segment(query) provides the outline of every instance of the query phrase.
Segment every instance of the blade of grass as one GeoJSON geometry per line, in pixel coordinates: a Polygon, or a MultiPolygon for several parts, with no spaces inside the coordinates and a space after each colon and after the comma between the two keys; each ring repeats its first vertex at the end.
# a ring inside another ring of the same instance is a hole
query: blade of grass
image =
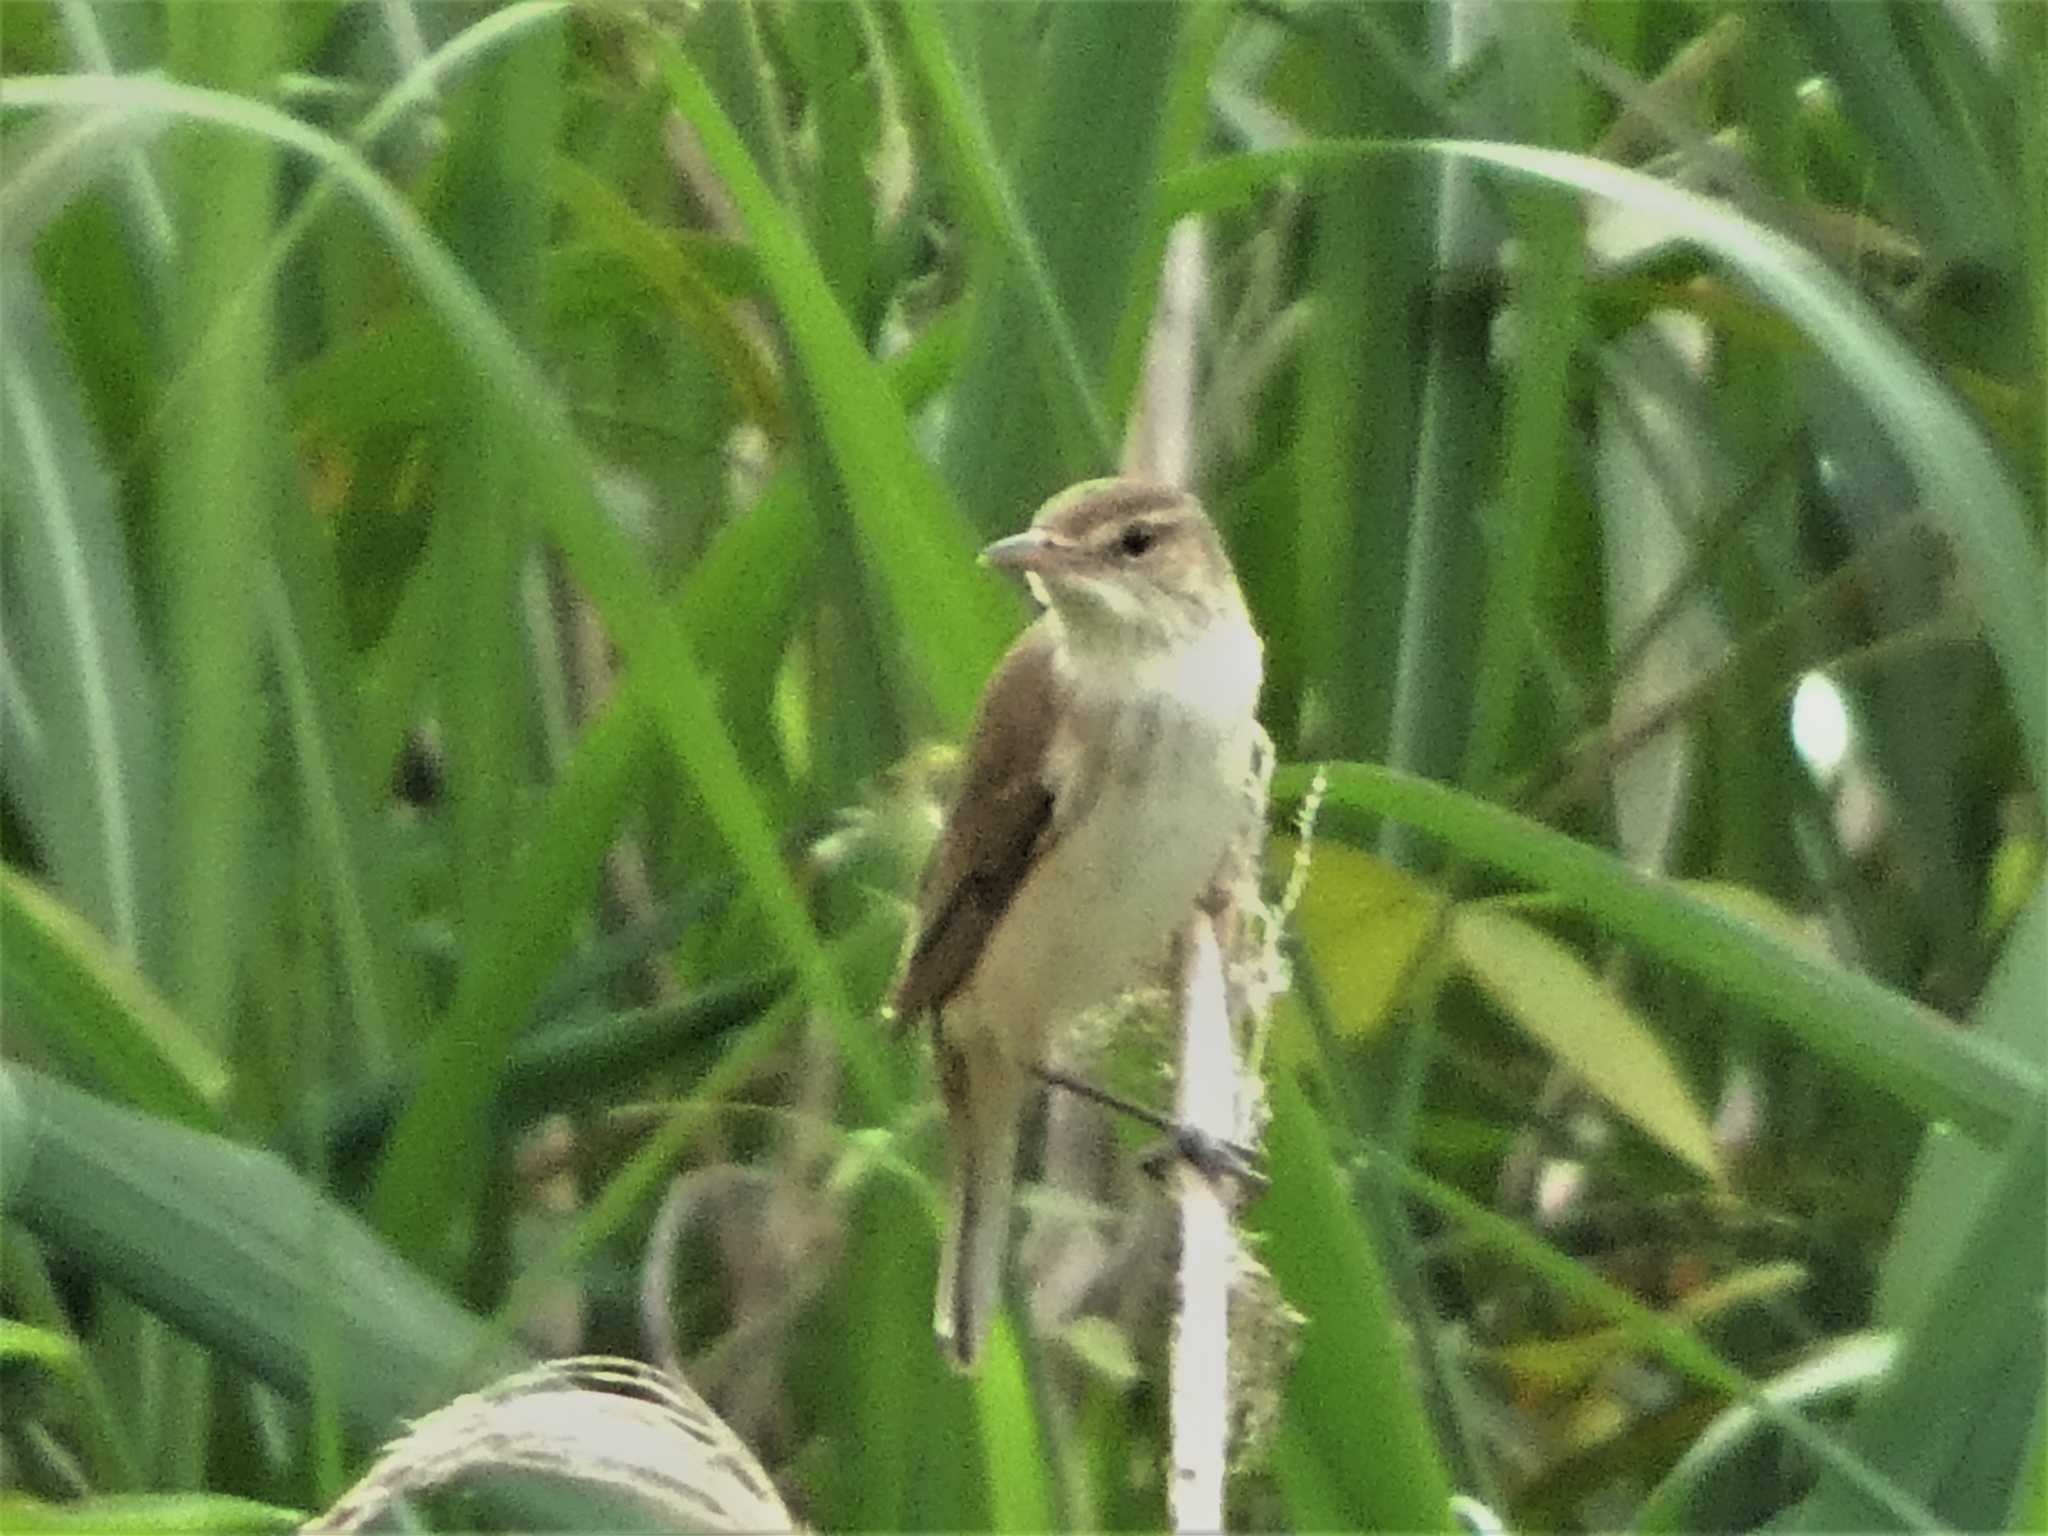
{"type": "Polygon", "coordinates": [[[823,274],[787,212],[779,206],[699,73],[672,40],[655,39],[654,56],[680,111],[693,126],[753,240],[765,285],[775,300],[810,391],[869,562],[932,704],[948,730],[964,729],[983,681],[1005,647],[1012,625],[991,587],[976,579],[967,530],[936,476],[919,453],[900,402],[833,299],[823,274]]]}
{"type": "Polygon", "coordinates": [[[35,277],[12,255],[0,260],[0,326],[8,336],[0,373],[5,432],[0,474],[12,515],[6,519],[8,594],[5,617],[10,674],[5,774],[55,883],[120,952],[139,964],[150,954],[144,930],[159,910],[161,795],[157,682],[144,643],[117,524],[112,482],[86,416],[78,381],[59,345],[35,277]]]}
{"type": "MultiPolygon", "coordinates": [[[[2042,1140],[2023,1135],[1997,1158],[1952,1137],[1930,1135],[1894,1231],[1880,1280],[1879,1314],[1908,1330],[1900,1365],[1860,1410],[1849,1440],[1873,1460],[1895,1470],[1957,1529],[1994,1528],[2006,1522],[2008,1499],[2024,1474],[2027,1447],[2036,1446],[2044,1399],[2044,1340],[2037,1301],[2047,1282],[2038,1238],[2048,1221],[2042,1140]]],[[[2048,1055],[2039,1006],[2048,989],[2048,887],[2043,887],[2015,921],[2002,956],[1979,1002],[1972,1027],[2040,1065],[2048,1055]]],[[[1835,1477],[1816,1490],[1797,1516],[1809,1530],[1838,1529],[1868,1521],[1860,1495],[1835,1477]]]]}
{"type": "MultiPolygon", "coordinates": [[[[1587,258],[1578,210],[1555,199],[1525,194],[1509,200],[1519,246],[1510,280],[1516,334],[1505,415],[1499,508],[1488,544],[1483,613],[1472,675],[1471,721],[1459,779],[1469,787],[1485,789],[1513,768],[1516,749],[1529,735],[1516,729],[1524,689],[1534,670],[1532,638],[1539,633],[1544,551],[1560,542],[1560,505],[1574,469],[1573,388],[1585,306],[1581,292],[1587,258]]],[[[1516,138],[1567,148],[1576,147],[1582,135],[1580,87],[1570,61],[1570,13],[1552,6],[1521,14],[1510,4],[1497,12],[1498,30],[1517,106],[1516,138]]]]}
{"type": "Polygon", "coordinates": [[[285,1533],[296,1529],[308,1518],[304,1512],[230,1495],[209,1493],[96,1494],[78,1501],[60,1504],[43,1502],[23,1493],[0,1494],[0,1526],[16,1536],[161,1536],[173,1532],[196,1536],[211,1532],[252,1536],[268,1532],[285,1533]]]}
{"type": "MultiPolygon", "coordinates": [[[[434,103],[445,86],[557,22],[569,8],[568,0],[518,0],[472,24],[447,41],[386,91],[355,127],[348,141],[359,153],[366,154],[416,110],[434,103]]],[[[321,162],[321,172],[270,242],[236,294],[223,304],[210,332],[181,361],[162,387],[160,410],[169,411],[195,383],[199,365],[232,340],[235,327],[245,323],[248,311],[267,302],[273,285],[339,190],[360,188],[339,164],[321,162]]],[[[137,101],[133,108],[157,119],[167,114],[161,101],[149,106],[137,101]]]]}
{"type": "Polygon", "coordinates": [[[1347,1529],[1450,1530],[1449,1484],[1422,1405],[1410,1381],[1409,1350],[1389,1282],[1357,1219],[1320,1121],[1292,1074],[1282,1074],[1271,1086],[1273,1115],[1266,1141],[1274,1179],[1255,1216],[1265,1238],[1262,1253],[1288,1303],[1308,1319],[1306,1343],[1287,1382],[1284,1432],[1307,1460],[1299,1475],[1333,1505],[1317,1516],[1347,1529]]]}
{"type": "Polygon", "coordinates": [[[391,868],[378,854],[374,838],[374,777],[361,757],[352,700],[337,684],[347,676],[338,599],[331,569],[315,569],[328,548],[307,529],[278,539],[283,559],[267,562],[257,597],[280,686],[303,814],[323,867],[321,885],[335,933],[335,945],[355,1027],[354,1050],[361,1065],[374,1070],[388,1066],[397,1042],[410,1039],[424,999],[396,922],[402,910],[391,868]]]}
{"type": "MultiPolygon", "coordinates": [[[[542,1026],[513,1048],[491,1109],[500,1128],[518,1128],[551,1113],[614,1100],[643,1084],[654,1073],[667,1073],[666,1081],[690,1081],[703,1066],[699,1058],[719,1047],[725,1036],[748,1027],[788,993],[791,977],[777,973],[704,990],[673,1003],[609,1013],[580,1013],[542,1026]]],[[[394,1081],[365,1090],[338,1118],[333,1138],[342,1148],[379,1139],[403,1101],[403,1087],[394,1081]]]]}
{"type": "MultiPolygon", "coordinates": [[[[1733,1406],[1717,1416],[1691,1444],[1636,1511],[1629,1528],[1636,1532],[1675,1533],[1721,1526],[1738,1527],[1749,1522],[1714,1507],[1710,1493],[1716,1480],[1747,1485],[1739,1459],[1758,1433],[1771,1427],[1751,1407],[1733,1406]]],[[[1824,1346],[1808,1359],[1762,1384],[1761,1391],[1790,1410],[1811,1413],[1831,1409],[1839,1399],[1853,1399],[1892,1372],[1898,1351],[1896,1338],[1890,1334],[1851,1335],[1824,1346]]]]}
{"type": "Polygon", "coordinates": [[[1313,146],[1219,159],[1176,177],[1167,210],[1175,215],[1230,206],[1282,176],[1329,174],[1373,158],[1419,154],[1464,157],[1539,184],[1603,197],[1667,224],[1673,233],[1724,261],[1807,335],[1871,408],[1911,470],[1928,516],[1954,539],[2026,747],[2036,794],[2048,805],[2048,603],[2048,578],[2018,490],[1963,407],[1872,308],[1817,257],[1786,237],[1697,194],[1585,156],[1504,144],[1434,141],[1391,143],[1327,141],[1313,146]]]}
{"type": "MultiPolygon", "coordinates": [[[[480,392],[458,414],[439,486],[436,517],[452,535],[433,540],[443,644],[435,671],[443,734],[458,931],[465,953],[457,1006],[434,1030],[414,1095],[380,1170],[369,1210],[402,1253],[434,1270],[444,1259],[439,1240],[481,1195],[492,1146],[487,1109],[496,1077],[475,1064],[500,1061],[524,1011],[522,992],[498,993],[485,1011],[460,1005],[520,974],[516,960],[484,937],[503,934],[520,822],[515,812],[533,772],[526,703],[531,675],[522,647],[505,643],[537,521],[531,444],[514,408],[493,392],[480,392]],[[477,966],[490,972],[483,982],[469,980],[477,966]]],[[[551,160],[559,117],[564,52],[561,28],[546,28],[518,48],[496,55],[463,87],[446,178],[445,218],[452,256],[472,273],[494,319],[516,337],[534,335],[548,204],[531,168],[551,160]]],[[[528,946],[529,962],[570,941],[602,860],[602,842],[581,860],[548,867],[573,904],[529,930],[554,942],[528,946]]],[[[599,813],[584,824],[608,840],[623,796],[623,770],[605,763],[599,813]]]]}
{"type": "MultiPolygon", "coordinates": [[[[518,803],[533,771],[527,703],[533,679],[521,646],[507,644],[507,616],[518,611],[520,581],[537,523],[525,437],[501,400],[486,392],[469,398],[453,424],[435,499],[436,520],[449,520],[455,537],[434,542],[440,569],[443,650],[436,667],[459,933],[466,941],[490,923],[516,843],[518,803]]],[[[541,28],[521,47],[496,54],[467,81],[455,98],[439,216],[448,249],[516,343],[530,345],[538,335],[540,260],[550,212],[543,183],[532,171],[551,162],[560,119],[564,47],[561,27],[541,28]]],[[[466,1137],[474,1127],[457,1124],[452,1133],[466,1137]]]]}
{"type": "Polygon", "coordinates": [[[1001,252],[1019,280],[1057,366],[1042,372],[1049,388],[1063,389],[1066,398],[1052,406],[1055,414],[1084,423],[1094,457],[1104,466],[1115,462],[1117,440],[1044,255],[984,119],[938,23],[931,0],[904,0],[895,7],[918,79],[929,97],[951,173],[966,194],[967,212],[978,238],[1001,252]]]}
{"type": "MultiPolygon", "coordinates": [[[[2038,1446],[2048,1349],[2041,1295],[2048,1286],[2048,1249],[2041,1236],[2048,1219],[2048,1118],[2036,1115],[2006,1149],[1997,1178],[1976,1207],[1976,1218],[1888,1379],[1858,1411],[1848,1442],[1938,1511],[1943,1530],[1990,1530],[2003,1521],[2012,1492],[2038,1446]]],[[[1785,1530],[1875,1530],[1870,1490],[1833,1463],[1785,1530]]]]}
{"type": "Polygon", "coordinates": [[[549,182],[553,195],[582,226],[631,265],[666,302],[683,325],[716,360],[752,420],[777,444],[787,435],[786,413],[773,373],[719,291],[694,262],[688,249],[642,216],[611,185],[574,160],[559,155],[550,162],[549,182]]]}
{"type": "Polygon", "coordinates": [[[1575,1302],[1620,1326],[1639,1345],[1691,1379],[1709,1386],[1755,1410],[1814,1455],[1902,1528],[1931,1532],[1948,1528],[1926,1504],[1834,1437],[1794,1411],[1704,1345],[1690,1327],[1639,1302],[1574,1259],[1521,1230],[1513,1222],[1424,1173],[1368,1148],[1369,1154],[1411,1195],[1442,1212],[1469,1238],[1520,1263],[1575,1302]]]}
{"type": "MultiPolygon", "coordinates": [[[[652,697],[663,735],[702,788],[707,809],[729,841],[806,979],[808,989],[844,1029],[852,1029],[852,1016],[780,861],[774,841],[680,632],[662,611],[646,575],[596,503],[583,457],[553,397],[463,277],[407,210],[356,157],[333,140],[256,103],[163,82],[17,79],[0,86],[0,106],[97,105],[116,93],[132,104],[267,139],[309,155],[334,172],[378,224],[442,316],[465,342],[465,357],[489,387],[514,407],[524,430],[536,439],[536,496],[579,577],[594,595],[623,651],[666,680],[652,697]]],[[[443,1077],[456,1082],[458,1046],[452,1042],[443,1061],[443,1077]]],[[[433,1203],[448,1204],[435,1185],[415,1184],[433,1203]]]]}
{"type": "MultiPolygon", "coordinates": [[[[190,133],[179,140],[173,178],[181,251],[172,308],[180,354],[195,357],[189,414],[164,445],[158,547],[162,549],[171,768],[167,821],[168,912],[176,914],[177,942],[164,953],[171,991],[192,1025],[220,1040],[232,1033],[259,753],[261,645],[254,608],[241,600],[258,582],[283,461],[268,393],[271,322],[266,306],[248,306],[223,327],[221,344],[202,357],[196,352],[241,287],[273,230],[277,159],[274,145],[249,138],[190,133]]],[[[261,91],[280,61],[281,9],[272,3],[231,11],[200,2],[168,10],[170,61],[175,72],[235,90],[261,91]]]]}
{"type": "Polygon", "coordinates": [[[368,1207],[372,1220],[407,1253],[434,1254],[449,1222],[481,1191],[490,1134],[486,1115],[500,1083],[503,1063],[547,980],[566,955],[598,883],[604,856],[622,817],[643,727],[636,711],[615,705],[587,727],[535,818],[531,844],[507,871],[469,941],[472,949],[447,1015],[427,1041],[413,1092],[382,1161],[368,1207]]]}
{"type": "MultiPolygon", "coordinates": [[[[1783,11],[1837,91],[1881,170],[1912,214],[1915,225],[1945,256],[2001,263],[2011,248],[2011,205],[1988,157],[1973,153],[1925,95],[1894,30],[1908,13],[1851,0],[1820,0],[1786,7],[1783,11]]],[[[1954,23],[1939,6],[1911,22],[1915,31],[1953,30],[1954,23]]]]}
{"type": "MultiPolygon", "coordinates": [[[[780,850],[684,635],[665,611],[641,563],[596,500],[588,462],[554,396],[466,280],[408,209],[355,154],[328,137],[259,103],[156,81],[24,77],[0,82],[0,109],[104,104],[114,99],[283,144],[332,170],[385,237],[441,317],[464,342],[464,357],[482,384],[503,396],[535,443],[536,500],[577,576],[602,611],[613,639],[632,663],[662,681],[650,694],[650,712],[668,745],[700,790],[705,808],[761,901],[778,941],[804,978],[805,989],[848,1042],[847,1060],[865,1103],[881,1104],[887,1097],[868,1069],[871,1053],[854,1043],[863,1034],[782,862],[780,850]]],[[[965,577],[950,571],[943,585],[954,590],[965,577]]],[[[957,657],[965,643],[955,634],[949,656],[957,657]]]]}
{"type": "MultiPolygon", "coordinates": [[[[1982,1194],[1968,1235],[1934,1290],[1919,1326],[1906,1338],[1897,1369],[1861,1407],[1847,1441],[1870,1465],[1886,1467],[1902,1486],[1933,1509],[1943,1530],[1996,1529],[2038,1443],[2048,1368],[2048,1321],[2041,1304],[2048,1272],[2048,1117],[2036,1115],[2005,1150],[1997,1177],[1982,1194]]],[[[1815,1532],[1891,1528],[1904,1512],[1832,1459],[1819,1486],[1782,1528],[1815,1532]]]]}
{"type": "MultiPolygon", "coordinates": [[[[1876,1314],[1892,1326],[1909,1327],[1928,1315],[1936,1281],[1954,1259],[1981,1196],[1997,1175],[2000,1160],[1994,1152],[1962,1138],[1932,1128],[1923,1140],[1920,1156],[1896,1219],[1878,1282],[1876,1314]]],[[[2013,921],[2000,958],[1973,1011],[1970,1028],[1984,1038],[2010,1049],[2018,1057],[2048,1071],[2048,1031],[2043,1030],[2039,1004],[2048,993],[2048,886],[2037,886],[2032,898],[2013,921]]]]}
{"type": "MultiPolygon", "coordinates": [[[[879,287],[876,258],[877,216],[869,186],[869,169],[882,145],[881,65],[870,53],[871,26],[861,7],[849,3],[807,12],[800,24],[782,27],[780,35],[793,68],[792,84],[804,100],[812,139],[801,203],[792,203],[805,213],[809,245],[838,304],[864,343],[872,345],[887,296],[879,287]]],[[[790,188],[782,188],[781,197],[790,201],[790,188]]]]}
{"type": "Polygon", "coordinates": [[[70,1413],[70,1425],[92,1486],[116,1493],[145,1487],[128,1420],[136,1405],[131,1401],[122,1404],[125,1414],[116,1412],[106,1377],[92,1351],[80,1347],[74,1317],[53,1280],[40,1243],[12,1236],[0,1249],[0,1283],[7,1285],[11,1312],[28,1324],[46,1331],[64,1351],[57,1370],[59,1393],[70,1413]]]}
{"type": "MultiPolygon", "coordinates": [[[[1313,188],[1313,240],[1307,256],[1314,314],[1301,361],[1294,544],[1301,552],[1290,610],[1306,666],[1301,719],[1281,725],[1283,745],[1348,758],[1383,758],[1388,748],[1395,689],[1388,658],[1398,656],[1418,433],[1437,241],[1435,178],[1429,165],[1357,162],[1313,188]]],[[[1351,8],[1333,4],[1307,12],[1315,43],[1306,113],[1325,132],[1374,136],[1413,133],[1423,128],[1386,55],[1351,8]]],[[[1427,6],[1390,6],[1373,19],[1411,45],[1425,37],[1432,16],[1427,6]]]]}
{"type": "MultiPolygon", "coordinates": [[[[1514,873],[1602,921],[1608,928],[1782,1024],[1815,1051],[1934,1117],[1951,1117],[1973,1135],[1993,1141],[2048,1106],[2043,1074],[2008,1050],[1958,1029],[1952,1021],[1860,974],[1827,965],[1764,928],[1658,877],[1635,870],[1611,854],[1461,792],[1367,764],[1330,765],[1328,804],[1372,815],[1399,817],[1481,864],[1514,873]]],[[[1280,769],[1273,786],[1276,810],[1296,804],[1311,783],[1311,769],[1280,769]]]]}
{"type": "MultiPolygon", "coordinates": [[[[143,149],[139,145],[125,152],[121,169],[123,204],[127,222],[151,278],[160,289],[167,285],[178,242],[166,194],[143,149]]],[[[60,0],[58,9],[73,56],[83,72],[112,74],[118,69],[93,5],[86,0],[60,0]]]]}
{"type": "Polygon", "coordinates": [[[11,867],[0,868],[0,948],[5,950],[9,1023],[19,1045],[31,1045],[59,1063],[82,1085],[133,1107],[181,1124],[216,1129],[230,1076],[224,1061],[158,996],[128,958],[115,951],[89,923],[11,867]]]}
{"type": "MultiPolygon", "coordinates": [[[[1148,207],[1158,204],[1170,174],[1193,163],[1209,127],[1209,90],[1215,67],[1235,17],[1228,0],[1191,0],[1176,45],[1161,106],[1162,134],[1156,176],[1146,191],[1148,207]]],[[[1104,370],[1103,405],[1112,420],[1125,420],[1139,384],[1172,226],[1150,217],[1133,265],[1132,290],[1120,313],[1104,370]]]]}
{"type": "Polygon", "coordinates": [[[988,1468],[990,1529],[1001,1532],[1026,1533],[1051,1529],[1056,1503],[1045,1446],[1041,1445],[1035,1406],[1013,1325],[1007,1317],[999,1319],[971,1388],[988,1468]]]}
{"type": "MultiPolygon", "coordinates": [[[[1117,459],[1116,424],[1104,418],[1097,386],[1121,312],[1128,301],[1145,232],[1129,211],[1148,202],[1162,144],[1162,108],[1185,6],[1058,6],[1047,11],[1028,88],[1015,98],[1023,117],[1009,154],[1014,207],[1005,209],[1002,180],[983,134],[979,143],[962,138],[975,105],[963,89],[958,103],[947,100],[946,80],[938,79],[933,112],[974,218],[992,222],[998,240],[972,314],[967,349],[951,393],[943,455],[946,479],[974,508],[985,531],[1008,530],[1019,509],[1032,506],[1069,481],[1110,471],[1117,459]],[[1026,234],[1045,261],[1042,286],[1023,241],[1026,234]]],[[[906,13],[921,73],[937,72],[935,17],[906,13]]]]}
{"type": "Polygon", "coordinates": [[[145,114],[116,106],[55,125],[29,148],[10,145],[6,178],[0,185],[0,218],[23,249],[31,247],[84,190],[108,173],[111,164],[122,160],[161,131],[161,125],[145,114]]]}

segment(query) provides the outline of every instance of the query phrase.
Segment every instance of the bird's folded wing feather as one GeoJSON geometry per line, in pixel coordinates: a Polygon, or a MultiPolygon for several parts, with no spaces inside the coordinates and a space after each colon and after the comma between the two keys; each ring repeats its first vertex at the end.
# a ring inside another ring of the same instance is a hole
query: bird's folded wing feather
{"type": "Polygon", "coordinates": [[[974,725],[962,787],[922,879],[918,935],[891,1001],[897,1017],[906,1022],[944,1003],[970,976],[994,927],[1035,865],[1055,840],[1060,819],[1045,767],[1062,684],[1054,663],[1055,636],[1043,620],[1019,640],[989,681],[974,725]]]}

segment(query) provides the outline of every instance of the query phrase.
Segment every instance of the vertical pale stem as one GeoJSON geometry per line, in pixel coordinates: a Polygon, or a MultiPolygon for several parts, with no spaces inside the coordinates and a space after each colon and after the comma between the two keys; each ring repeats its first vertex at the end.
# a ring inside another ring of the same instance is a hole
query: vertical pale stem
{"type": "Polygon", "coordinates": [[[1123,473],[1184,487],[1194,478],[1192,451],[1197,339],[1206,286],[1205,246],[1200,221],[1186,218],[1175,225],[1169,236],[1151,331],[1145,352],[1142,375],[1122,458],[1123,473]]]}
{"type": "MultiPolygon", "coordinates": [[[[1221,1531],[1223,1524],[1230,1413],[1228,1296],[1238,1254],[1225,1188],[1184,1161],[1174,1171],[1180,1231],[1170,1382],[1171,1442],[1170,1515],[1175,1532],[1221,1531]]],[[[1125,473],[1184,486],[1194,478],[1193,425],[1199,321],[1206,288],[1205,247],[1200,223],[1186,219],[1170,235],[1136,407],[1122,460],[1125,473]]],[[[1222,1144],[1239,1138],[1240,1066],[1232,1035],[1224,963],[1215,923],[1206,913],[1197,913],[1180,945],[1179,996],[1183,1031],[1176,1118],[1182,1126],[1222,1144]]]]}
{"type": "MultiPolygon", "coordinates": [[[[1181,1238],[1177,1272],[1171,1372],[1172,1478],[1168,1495],[1175,1532],[1222,1530],[1230,1412],[1228,1294],[1236,1263],[1236,1238],[1223,1186],[1183,1160],[1175,1169],[1181,1238]]],[[[1239,1065],[1231,1033],[1222,953],[1212,918],[1200,913],[1189,925],[1184,943],[1181,982],[1183,1049],[1176,1114],[1180,1125],[1224,1143],[1236,1137],[1239,1065]]]]}

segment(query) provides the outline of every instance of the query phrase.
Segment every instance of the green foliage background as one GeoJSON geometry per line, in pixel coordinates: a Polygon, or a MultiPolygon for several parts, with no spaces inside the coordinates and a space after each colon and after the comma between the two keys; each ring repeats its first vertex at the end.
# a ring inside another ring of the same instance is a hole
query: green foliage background
{"type": "Polygon", "coordinates": [[[0,10],[1,947],[7,1030],[0,1089],[6,1528],[264,1528],[329,1503],[400,1423],[542,1351],[650,1349],[639,1289],[654,1268],[683,1365],[820,1529],[1161,1525],[1165,1305],[1132,1267],[1121,1309],[1045,1336],[1009,1329],[974,1383],[948,1377],[926,1338],[939,1154],[924,1064],[875,1020],[952,741],[1024,606],[971,556],[1064,483],[1115,467],[1174,219],[1205,220],[1196,467],[1266,634],[1278,825],[1320,803],[1268,1055],[1270,1191],[1246,1216],[1253,1247],[1305,1324],[1247,1383],[1270,1424],[1231,1484],[1247,1527],[1441,1529],[1452,1490],[1480,1497],[1512,1528],[2044,1528],[2047,642],[2041,539],[2048,484],[2048,11],[1955,3],[991,4],[8,0],[0,10]],[[1810,671],[1847,695],[1856,729],[1844,767],[1817,778],[1791,748],[1788,704],[1810,671]]]}

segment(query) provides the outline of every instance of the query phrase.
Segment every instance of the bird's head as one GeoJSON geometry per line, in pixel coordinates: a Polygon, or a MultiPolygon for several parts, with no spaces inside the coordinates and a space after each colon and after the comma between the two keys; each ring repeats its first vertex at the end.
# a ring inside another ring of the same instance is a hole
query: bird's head
{"type": "Polygon", "coordinates": [[[1138,480],[1113,478],[1081,482],[1041,506],[1027,531],[996,542],[981,553],[986,565],[1021,574],[1077,640],[1124,647],[1171,648],[1200,637],[1218,622],[1245,622],[1245,606],[1222,539],[1196,499],[1186,492],[1138,480]]]}

